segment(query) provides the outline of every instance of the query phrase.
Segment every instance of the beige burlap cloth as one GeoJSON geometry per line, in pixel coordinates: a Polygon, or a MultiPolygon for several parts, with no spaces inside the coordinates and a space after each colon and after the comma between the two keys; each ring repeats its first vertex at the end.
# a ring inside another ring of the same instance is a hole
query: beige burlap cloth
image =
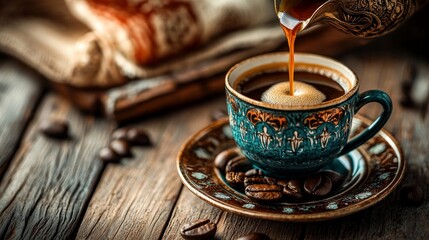
{"type": "MultiPolygon", "coordinates": [[[[285,41],[283,34],[276,20],[271,0],[78,0],[41,0],[37,1],[23,0],[10,1],[0,0],[0,51],[13,55],[34,68],[46,77],[54,88],[81,108],[93,112],[100,112],[119,121],[122,121],[145,115],[199,99],[223,90],[223,76],[226,70],[238,61],[261,53],[273,51],[284,45],[285,41]]],[[[332,29],[315,29],[298,37],[297,50],[322,53],[330,55],[357,43],[347,36],[332,29]]]]}

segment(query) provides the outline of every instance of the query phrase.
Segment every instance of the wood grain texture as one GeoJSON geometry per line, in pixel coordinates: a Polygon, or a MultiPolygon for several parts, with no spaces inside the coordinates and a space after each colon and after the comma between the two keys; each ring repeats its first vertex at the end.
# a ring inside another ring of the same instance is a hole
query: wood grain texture
{"type": "MultiPolygon", "coordinates": [[[[192,221],[200,219],[210,219],[211,222],[218,223],[223,213],[223,211],[208,204],[197,197],[191,192],[187,188],[183,188],[169,223],[163,235],[162,239],[167,239],[171,240],[178,239],[180,230],[183,225],[192,221]]],[[[217,232],[217,237],[219,237],[219,229],[217,232]]]]}
{"type": "Polygon", "coordinates": [[[151,148],[133,148],[134,158],[124,161],[120,164],[107,166],[86,213],[77,235],[77,239],[159,239],[167,225],[182,187],[176,168],[176,158],[181,146],[191,134],[209,123],[210,111],[218,107],[224,107],[225,102],[223,98],[193,106],[183,110],[165,114],[161,116],[143,121],[136,125],[146,129],[151,136],[155,146],[151,148]]]}
{"type": "Polygon", "coordinates": [[[302,239],[302,234],[305,229],[306,225],[297,223],[288,223],[256,219],[245,217],[230,213],[224,213],[218,224],[219,230],[220,239],[236,239],[241,236],[246,235],[253,232],[263,233],[270,237],[271,240],[276,240],[302,239]]]}
{"type": "Polygon", "coordinates": [[[15,151],[28,122],[31,117],[35,106],[42,92],[42,85],[36,80],[39,80],[39,76],[27,68],[15,61],[5,58],[0,60],[0,154],[0,181],[4,174],[11,159],[15,151]]]}
{"type": "Polygon", "coordinates": [[[95,186],[104,167],[103,163],[99,161],[97,155],[100,148],[107,144],[110,132],[112,128],[110,123],[87,116],[83,116],[62,99],[49,95],[42,103],[36,118],[32,122],[15,158],[12,163],[0,186],[0,239],[58,239],[71,238],[75,234],[95,186]],[[66,118],[70,126],[70,138],[62,140],[51,139],[38,132],[38,124],[41,120],[51,116],[66,118]]]}
{"type": "Polygon", "coordinates": [[[217,223],[217,232],[215,238],[218,239],[235,239],[248,233],[255,232],[265,233],[273,239],[298,239],[302,231],[305,226],[301,224],[276,222],[274,221],[259,220],[228,213],[210,205],[197,197],[192,193],[188,189],[184,188],[179,198],[168,226],[162,238],[163,239],[173,240],[180,238],[179,231],[184,224],[199,219],[207,218],[217,223]]]}

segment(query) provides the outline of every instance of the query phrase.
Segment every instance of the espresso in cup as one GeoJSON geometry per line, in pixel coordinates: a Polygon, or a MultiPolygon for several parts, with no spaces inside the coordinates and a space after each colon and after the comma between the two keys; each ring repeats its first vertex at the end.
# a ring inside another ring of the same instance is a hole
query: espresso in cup
{"type": "Polygon", "coordinates": [[[270,72],[264,72],[248,77],[237,83],[236,89],[245,96],[260,101],[269,103],[289,106],[294,105],[312,105],[332,100],[341,96],[345,93],[344,89],[335,81],[323,75],[301,71],[295,71],[295,94],[290,96],[290,83],[287,81],[290,75],[288,71],[272,71],[270,72]]]}
{"type": "Polygon", "coordinates": [[[348,68],[339,62],[329,58],[312,54],[305,54],[299,53],[295,55],[295,89],[293,95],[289,93],[288,75],[288,53],[273,53],[254,57],[239,63],[230,69],[226,76],[226,91],[229,120],[233,138],[243,154],[255,167],[261,169],[265,174],[281,178],[296,175],[303,175],[310,174],[324,167],[341,155],[350,152],[368,140],[378,132],[389,119],[392,109],[391,100],[387,94],[378,90],[371,90],[358,94],[359,81],[356,75],[348,68]],[[370,102],[378,102],[383,108],[383,112],[367,129],[349,141],[350,132],[354,114],[363,106],[370,102]]]}

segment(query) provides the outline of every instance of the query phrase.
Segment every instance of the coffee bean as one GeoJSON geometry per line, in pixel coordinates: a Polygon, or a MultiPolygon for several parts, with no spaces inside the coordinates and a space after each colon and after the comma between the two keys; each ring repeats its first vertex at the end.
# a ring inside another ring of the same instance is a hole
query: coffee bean
{"type": "Polygon", "coordinates": [[[121,140],[114,140],[110,143],[110,147],[118,156],[122,157],[126,157],[131,155],[130,148],[130,147],[127,141],[121,140]]]}
{"type": "Polygon", "coordinates": [[[277,180],[270,177],[265,177],[256,176],[252,177],[245,177],[244,181],[245,191],[246,195],[251,198],[257,201],[276,201],[282,198],[282,188],[276,184],[277,180]]]}
{"type": "Polygon", "coordinates": [[[216,224],[209,221],[211,220],[207,219],[204,219],[202,220],[197,220],[186,224],[181,228],[180,233],[183,238],[192,240],[195,239],[212,239],[214,236],[216,232],[216,224]]]}
{"type": "Polygon", "coordinates": [[[127,140],[127,135],[128,129],[126,128],[120,128],[118,129],[117,129],[112,133],[111,138],[114,140],[127,140]]]}
{"type": "Polygon", "coordinates": [[[270,238],[266,235],[262,233],[251,233],[246,235],[245,235],[238,238],[236,239],[239,240],[270,240],[270,238]]]}
{"type": "Polygon", "coordinates": [[[326,176],[330,178],[332,183],[332,185],[337,185],[342,183],[343,181],[343,177],[340,173],[330,170],[324,170],[326,171],[322,171],[321,174],[326,176]]]}
{"type": "Polygon", "coordinates": [[[250,185],[245,188],[245,194],[250,198],[256,201],[261,201],[266,202],[277,201],[281,199],[283,195],[282,194],[282,190],[281,186],[276,185],[272,184],[253,184],[255,185],[250,185]]]}
{"type": "Polygon", "coordinates": [[[234,186],[237,186],[243,184],[245,176],[246,175],[242,172],[227,172],[225,177],[227,182],[234,186]]]}
{"type": "Polygon", "coordinates": [[[214,121],[218,120],[227,116],[227,115],[226,111],[219,109],[215,109],[217,110],[212,111],[210,115],[211,116],[211,120],[214,121]]]}
{"type": "Polygon", "coordinates": [[[245,172],[251,168],[252,166],[248,160],[243,156],[240,155],[240,156],[235,157],[228,162],[225,168],[225,171],[228,172],[245,172]]]}
{"type": "Polygon", "coordinates": [[[263,172],[259,169],[254,169],[256,168],[248,170],[245,174],[246,177],[259,176],[263,176],[263,172]]]}
{"type": "Polygon", "coordinates": [[[236,148],[230,148],[219,153],[216,157],[214,161],[214,165],[220,170],[225,172],[225,168],[228,162],[235,157],[239,156],[239,150],[236,148]]]}
{"type": "Polygon", "coordinates": [[[417,206],[421,205],[424,201],[424,194],[423,190],[420,186],[416,185],[408,185],[403,187],[402,187],[400,191],[399,196],[401,202],[406,205],[417,206]]]}
{"type": "Polygon", "coordinates": [[[332,188],[332,182],[330,178],[319,173],[316,174],[307,178],[304,183],[304,190],[307,194],[317,196],[324,196],[328,194],[331,190],[332,188]]]}
{"type": "Polygon", "coordinates": [[[140,128],[132,128],[128,130],[126,136],[127,136],[127,140],[133,145],[138,146],[148,146],[152,145],[151,141],[146,131],[140,128]]]}
{"type": "Polygon", "coordinates": [[[44,119],[40,122],[39,129],[40,131],[47,136],[55,138],[66,138],[68,135],[69,126],[67,121],[62,119],[50,118],[46,118],[48,119],[44,119]]]}
{"type": "Polygon", "coordinates": [[[244,185],[246,186],[258,184],[268,184],[272,185],[276,184],[277,180],[273,178],[269,177],[261,177],[255,176],[253,177],[246,177],[244,180],[244,185]]]}
{"type": "Polygon", "coordinates": [[[117,162],[121,159],[120,158],[111,148],[107,147],[103,148],[102,148],[99,153],[99,157],[102,161],[109,162],[117,162]]]}
{"type": "Polygon", "coordinates": [[[299,199],[303,198],[302,188],[302,184],[299,180],[293,179],[295,180],[281,180],[277,182],[277,184],[283,187],[283,194],[286,198],[287,197],[294,199],[299,199]]]}
{"type": "Polygon", "coordinates": [[[417,67],[414,65],[409,64],[411,65],[406,66],[404,70],[402,82],[401,87],[403,95],[401,100],[400,101],[401,105],[404,107],[411,108],[415,108],[416,106],[415,101],[414,103],[412,91],[413,87],[416,83],[417,76],[418,74],[417,67]]]}

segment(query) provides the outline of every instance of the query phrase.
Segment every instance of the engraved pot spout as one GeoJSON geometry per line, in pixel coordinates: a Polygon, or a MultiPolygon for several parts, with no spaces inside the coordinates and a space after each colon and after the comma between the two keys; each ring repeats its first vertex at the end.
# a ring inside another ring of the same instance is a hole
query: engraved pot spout
{"type": "Polygon", "coordinates": [[[359,37],[368,38],[382,36],[394,30],[404,22],[408,18],[413,15],[416,11],[429,1],[429,0],[342,0],[329,0],[318,8],[303,27],[307,28],[317,24],[329,24],[343,31],[359,37]]]}

